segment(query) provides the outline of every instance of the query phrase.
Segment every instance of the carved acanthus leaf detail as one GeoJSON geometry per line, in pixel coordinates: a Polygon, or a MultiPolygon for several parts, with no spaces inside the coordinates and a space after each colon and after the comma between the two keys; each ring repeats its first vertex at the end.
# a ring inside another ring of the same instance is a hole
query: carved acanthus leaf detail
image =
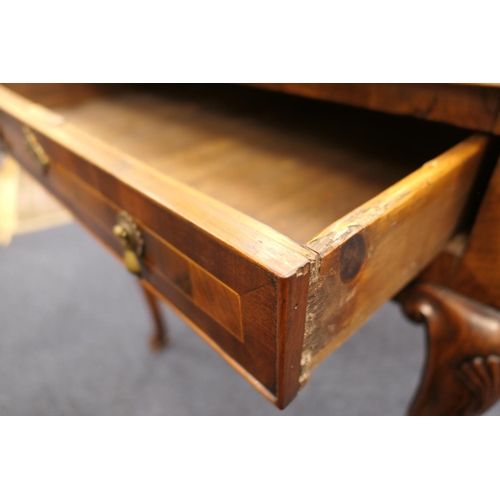
{"type": "Polygon", "coordinates": [[[420,387],[410,408],[410,415],[477,415],[483,413],[500,399],[500,312],[442,287],[426,283],[417,283],[404,290],[397,298],[401,303],[404,311],[412,320],[426,323],[428,343],[427,361],[420,387]]]}
{"type": "Polygon", "coordinates": [[[464,414],[469,415],[474,415],[482,413],[495,403],[500,397],[500,356],[494,355],[490,355],[486,357],[478,356],[474,357],[471,361],[465,362],[460,365],[458,373],[462,381],[471,394],[470,407],[464,409],[464,414]]]}

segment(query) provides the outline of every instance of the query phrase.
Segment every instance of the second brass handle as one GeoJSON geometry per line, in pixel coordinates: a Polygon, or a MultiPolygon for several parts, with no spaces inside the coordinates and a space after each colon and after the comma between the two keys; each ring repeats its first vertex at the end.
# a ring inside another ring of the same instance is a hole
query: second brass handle
{"type": "Polygon", "coordinates": [[[143,252],[144,242],[141,234],[137,226],[128,213],[121,211],[117,217],[117,223],[113,228],[113,232],[120,240],[124,249],[123,257],[125,265],[128,271],[135,274],[140,274],[142,269],[141,263],[139,259],[143,252]]]}
{"type": "Polygon", "coordinates": [[[42,173],[44,174],[46,173],[50,163],[50,159],[34,134],[28,126],[23,126],[23,132],[27,148],[32,158],[36,161],[40,168],[42,173]]]}

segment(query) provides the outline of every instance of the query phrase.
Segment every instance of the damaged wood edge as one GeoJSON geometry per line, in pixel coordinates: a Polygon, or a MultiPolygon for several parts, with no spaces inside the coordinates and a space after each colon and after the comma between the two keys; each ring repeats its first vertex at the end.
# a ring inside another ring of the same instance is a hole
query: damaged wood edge
{"type": "MultiPolygon", "coordinates": [[[[307,304],[306,319],[301,360],[301,370],[299,378],[299,386],[301,390],[309,381],[312,370],[329,354],[343,343],[351,335],[352,330],[345,331],[335,337],[333,341],[328,344],[328,352],[324,349],[316,353],[314,347],[314,337],[316,333],[317,317],[321,313],[326,301],[333,302],[336,298],[326,293],[322,287],[321,276],[323,257],[318,251],[313,250],[316,254],[316,259],[311,263],[310,272],[309,294],[307,304]]],[[[330,244],[338,247],[352,236],[354,236],[362,229],[362,225],[350,225],[333,235],[330,244]]]]}
{"type": "Polygon", "coordinates": [[[312,262],[299,383],[301,388],[308,382],[311,370],[361,326],[375,310],[392,297],[433,260],[455,235],[476,180],[481,171],[489,141],[488,137],[478,134],[470,137],[428,162],[411,174],[327,228],[307,243],[307,248],[316,252],[316,260],[312,262]]]}
{"type": "Polygon", "coordinates": [[[302,350],[300,362],[299,385],[299,390],[303,388],[309,380],[311,371],[312,351],[303,348],[307,345],[308,338],[311,334],[311,326],[314,322],[314,313],[310,307],[311,291],[316,289],[316,285],[318,281],[321,267],[321,255],[315,251],[309,248],[314,254],[315,258],[310,261],[309,292],[307,300],[307,305],[305,317],[305,323],[302,350]]]}

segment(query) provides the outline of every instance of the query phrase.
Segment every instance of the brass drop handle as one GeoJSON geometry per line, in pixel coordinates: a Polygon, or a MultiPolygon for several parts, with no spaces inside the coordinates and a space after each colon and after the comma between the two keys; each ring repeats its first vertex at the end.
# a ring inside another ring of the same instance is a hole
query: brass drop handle
{"type": "Polygon", "coordinates": [[[26,144],[28,151],[34,160],[36,161],[40,168],[41,173],[44,174],[47,172],[50,163],[50,159],[38,141],[36,137],[29,127],[25,126],[23,128],[23,132],[26,144]]]}
{"type": "Polygon", "coordinates": [[[123,211],[118,213],[116,225],[113,228],[113,232],[120,240],[124,248],[124,252],[123,256],[126,268],[132,273],[139,275],[142,269],[139,257],[142,255],[144,246],[143,238],[137,226],[128,213],[123,211]]]}

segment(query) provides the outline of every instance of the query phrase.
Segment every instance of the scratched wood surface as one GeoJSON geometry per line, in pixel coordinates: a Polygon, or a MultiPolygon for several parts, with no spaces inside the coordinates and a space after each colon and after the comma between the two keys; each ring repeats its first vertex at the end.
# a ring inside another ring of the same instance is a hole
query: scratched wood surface
{"type": "Polygon", "coordinates": [[[321,266],[318,272],[313,274],[309,293],[302,376],[305,381],[311,367],[315,366],[329,353],[337,347],[379,307],[419,273],[431,261],[453,236],[466,215],[465,210],[479,175],[489,142],[486,136],[474,135],[428,163],[420,169],[327,228],[307,244],[321,256],[321,266]]]}
{"type": "MultiPolygon", "coordinates": [[[[408,118],[401,118],[242,87],[216,86],[135,86],[117,89],[83,89],[76,96],[56,85],[52,99],[47,88],[33,90],[34,99],[43,93],[43,103],[52,103],[55,113],[0,86],[0,123],[12,153],[35,178],[57,196],[117,256],[122,250],[111,230],[118,210],[128,210],[147,240],[142,269],[145,286],[171,304],[262,393],[281,408],[294,398],[309,370],[421,270],[447,244],[460,222],[488,143],[486,136],[469,137],[468,131],[408,118]],[[52,161],[44,176],[26,149],[22,125],[28,124],[52,161]]],[[[30,98],[30,86],[21,89],[30,98]]]]}

